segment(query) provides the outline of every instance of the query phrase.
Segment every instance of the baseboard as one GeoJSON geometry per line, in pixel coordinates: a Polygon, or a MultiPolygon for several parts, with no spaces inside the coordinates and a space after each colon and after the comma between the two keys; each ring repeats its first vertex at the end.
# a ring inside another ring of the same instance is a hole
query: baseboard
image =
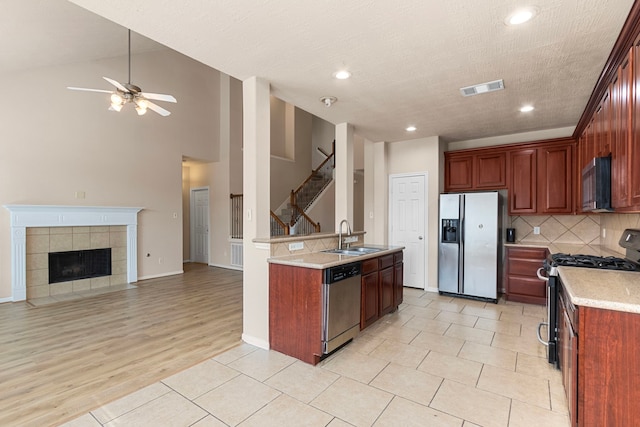
{"type": "Polygon", "coordinates": [[[428,287],[424,290],[427,292],[437,293],[439,292],[438,288],[428,287]]]}
{"type": "Polygon", "coordinates": [[[185,260],[183,260],[183,264],[185,263],[189,263],[192,261],[189,259],[185,260]]]}
{"type": "Polygon", "coordinates": [[[266,341],[243,333],[241,337],[243,341],[247,343],[266,350],[269,350],[269,343],[266,341]]]}
{"type": "Polygon", "coordinates": [[[151,275],[143,276],[138,277],[138,281],[151,279],[164,277],[182,274],[185,272],[182,270],[178,270],[180,271],[169,272],[155,275],[151,275]]]}
{"type": "Polygon", "coordinates": [[[13,298],[11,297],[7,297],[5,298],[0,298],[0,303],[11,302],[13,302],[13,298]]]}
{"type": "Polygon", "coordinates": [[[210,263],[209,266],[214,267],[227,269],[239,271],[243,271],[243,268],[234,266],[227,265],[223,265],[210,263]]]}

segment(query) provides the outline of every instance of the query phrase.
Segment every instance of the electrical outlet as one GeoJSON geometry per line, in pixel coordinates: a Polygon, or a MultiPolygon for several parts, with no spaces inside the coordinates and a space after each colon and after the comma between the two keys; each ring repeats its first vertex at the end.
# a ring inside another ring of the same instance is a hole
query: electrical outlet
{"type": "Polygon", "coordinates": [[[80,199],[85,199],[86,195],[87,194],[83,191],[76,191],[75,194],[75,198],[80,199]]]}
{"type": "Polygon", "coordinates": [[[539,235],[540,233],[540,227],[538,226],[534,226],[533,229],[533,234],[535,235],[539,235]]]}
{"type": "Polygon", "coordinates": [[[300,250],[304,248],[304,242],[295,242],[289,244],[289,251],[291,251],[300,250]]]}
{"type": "Polygon", "coordinates": [[[344,243],[351,243],[358,242],[358,236],[352,236],[344,238],[344,243]]]}

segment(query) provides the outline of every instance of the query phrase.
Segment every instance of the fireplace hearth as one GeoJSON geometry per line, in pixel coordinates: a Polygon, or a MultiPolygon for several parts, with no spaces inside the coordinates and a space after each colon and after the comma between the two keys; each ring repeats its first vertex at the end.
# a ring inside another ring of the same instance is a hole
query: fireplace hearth
{"type": "Polygon", "coordinates": [[[106,276],[110,276],[112,272],[111,248],[103,248],[99,249],[82,250],[59,252],[50,252],[48,255],[49,279],[49,284],[91,278],[106,276]]]}

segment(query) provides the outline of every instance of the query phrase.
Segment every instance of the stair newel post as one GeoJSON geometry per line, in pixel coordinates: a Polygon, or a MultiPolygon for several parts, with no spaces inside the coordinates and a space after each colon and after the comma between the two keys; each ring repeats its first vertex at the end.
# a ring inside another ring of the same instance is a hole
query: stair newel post
{"type": "Polygon", "coordinates": [[[295,191],[293,190],[292,189],[290,195],[291,215],[290,222],[290,226],[293,226],[295,223],[294,219],[296,215],[294,215],[294,214],[296,203],[295,191]]]}

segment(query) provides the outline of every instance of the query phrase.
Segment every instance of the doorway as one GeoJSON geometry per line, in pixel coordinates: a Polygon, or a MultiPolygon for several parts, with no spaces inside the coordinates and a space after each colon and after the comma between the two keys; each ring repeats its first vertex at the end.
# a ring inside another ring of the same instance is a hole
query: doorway
{"type": "Polygon", "coordinates": [[[426,243],[428,239],[427,228],[426,191],[428,177],[426,172],[422,173],[389,175],[389,192],[390,207],[389,212],[389,241],[391,245],[404,246],[404,286],[422,289],[426,289],[426,243]]]}
{"type": "Polygon", "coordinates": [[[203,187],[201,188],[195,188],[191,189],[190,200],[190,243],[190,258],[192,262],[203,263],[209,264],[209,256],[208,252],[209,244],[209,187],[203,187]]]}

